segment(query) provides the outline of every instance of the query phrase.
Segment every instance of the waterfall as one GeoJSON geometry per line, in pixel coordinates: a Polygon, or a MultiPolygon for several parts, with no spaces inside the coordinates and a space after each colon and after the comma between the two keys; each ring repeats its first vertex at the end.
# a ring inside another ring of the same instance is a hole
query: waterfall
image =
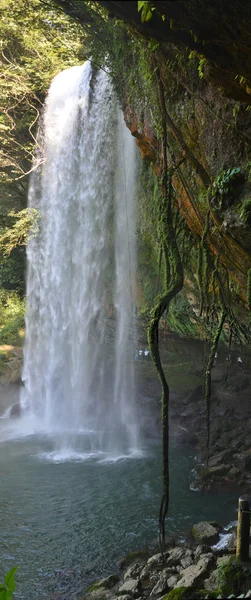
{"type": "Polygon", "coordinates": [[[38,212],[39,233],[30,237],[28,245],[26,340],[24,350],[23,387],[21,398],[23,417],[29,425],[31,433],[41,431],[55,439],[61,448],[78,446],[80,437],[86,440],[93,451],[126,452],[139,449],[139,426],[135,400],[134,363],[136,332],[134,313],[134,299],[136,256],[135,227],[135,141],[126,128],[108,75],[102,71],[94,73],[88,61],[84,65],[68,69],[55,77],[49,91],[38,137],[37,166],[31,178],[29,193],[29,206],[38,212]]]}

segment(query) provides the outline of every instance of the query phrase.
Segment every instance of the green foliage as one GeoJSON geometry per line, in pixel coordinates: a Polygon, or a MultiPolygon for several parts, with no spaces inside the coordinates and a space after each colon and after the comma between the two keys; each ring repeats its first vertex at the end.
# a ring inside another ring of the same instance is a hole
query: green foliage
{"type": "Polygon", "coordinates": [[[8,292],[4,290],[0,290],[0,344],[22,345],[22,341],[24,332],[25,302],[24,300],[20,298],[18,294],[14,292],[8,292]]]}
{"type": "Polygon", "coordinates": [[[196,324],[197,318],[194,312],[192,307],[189,302],[184,293],[180,293],[175,299],[171,301],[169,308],[167,320],[168,325],[171,331],[177,333],[183,337],[190,337],[194,338],[198,337],[198,330],[196,324]]]}
{"type": "Polygon", "coordinates": [[[13,249],[19,246],[26,246],[29,239],[38,233],[38,223],[39,215],[37,210],[32,208],[27,208],[15,213],[15,211],[11,211],[8,215],[9,220],[8,225],[0,230],[0,248],[4,256],[9,256],[13,249]]]}
{"type": "Polygon", "coordinates": [[[203,57],[204,58],[200,58],[198,65],[198,74],[201,79],[205,76],[204,75],[205,66],[207,62],[205,58],[203,57]]]}
{"type": "Polygon", "coordinates": [[[246,224],[251,225],[251,198],[246,198],[241,205],[239,209],[239,214],[243,222],[248,223],[246,224]]]}
{"type": "Polygon", "coordinates": [[[146,22],[150,20],[152,18],[152,14],[155,9],[156,11],[156,6],[155,8],[154,3],[149,0],[138,0],[138,12],[141,12],[141,20],[142,22],[146,22]]]}
{"type": "Polygon", "coordinates": [[[235,559],[230,558],[227,563],[225,562],[219,565],[217,569],[217,583],[221,592],[224,598],[231,594],[235,595],[247,592],[251,585],[251,567],[248,563],[244,563],[235,559]]]}
{"type": "Polygon", "coordinates": [[[234,183],[241,173],[241,169],[238,167],[230,168],[224,171],[220,172],[214,181],[212,187],[213,191],[221,196],[223,196],[233,191],[234,187],[234,183]]]}
{"type": "Polygon", "coordinates": [[[1,88],[0,94],[1,114],[0,121],[1,173],[0,180],[1,202],[8,205],[8,210],[14,206],[14,201],[20,209],[20,204],[25,205],[27,188],[22,178],[30,169],[38,119],[46,93],[53,77],[62,70],[83,60],[83,52],[82,47],[83,31],[62,12],[56,11],[37,0],[1,0],[0,7],[0,40],[1,57],[0,66],[1,88]]]}
{"type": "Polygon", "coordinates": [[[18,247],[13,249],[9,256],[5,256],[2,252],[0,255],[0,289],[3,288],[6,290],[14,290],[23,295],[25,291],[25,280],[24,276],[26,259],[24,247],[18,247]]]}
{"type": "Polygon", "coordinates": [[[4,583],[0,584],[0,600],[11,600],[13,595],[13,593],[15,590],[15,574],[18,567],[16,566],[15,566],[5,575],[4,579],[4,583]]]}

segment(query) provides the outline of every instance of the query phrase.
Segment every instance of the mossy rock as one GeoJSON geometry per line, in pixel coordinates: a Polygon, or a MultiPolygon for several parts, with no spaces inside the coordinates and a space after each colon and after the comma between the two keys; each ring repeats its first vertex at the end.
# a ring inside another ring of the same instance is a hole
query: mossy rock
{"type": "Polygon", "coordinates": [[[95,582],[88,587],[85,593],[87,594],[101,589],[107,590],[112,588],[113,587],[119,582],[119,575],[115,574],[102,579],[102,580],[95,582]]]}
{"type": "Polygon", "coordinates": [[[120,560],[119,565],[122,569],[129,567],[132,563],[140,559],[143,560],[147,560],[149,557],[149,550],[147,549],[141,549],[143,550],[133,551],[131,552],[126,555],[120,560]]]}
{"type": "Polygon", "coordinates": [[[223,563],[218,567],[217,572],[216,580],[221,593],[225,598],[231,594],[237,596],[242,593],[246,593],[251,587],[251,563],[247,562],[242,562],[234,558],[230,558],[229,561],[223,563]]]}
{"type": "Polygon", "coordinates": [[[195,591],[193,587],[177,587],[172,590],[166,595],[161,599],[164,600],[192,600],[196,597],[194,595],[195,591]]]}
{"type": "Polygon", "coordinates": [[[210,591],[204,589],[200,590],[196,589],[193,587],[179,587],[175,588],[162,598],[162,600],[199,600],[205,598],[211,599],[218,598],[220,594],[220,590],[210,591]]]}

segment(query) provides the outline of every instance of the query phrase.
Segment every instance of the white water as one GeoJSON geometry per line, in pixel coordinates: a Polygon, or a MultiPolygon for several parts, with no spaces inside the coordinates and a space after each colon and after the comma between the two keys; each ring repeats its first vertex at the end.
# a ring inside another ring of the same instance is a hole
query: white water
{"type": "Polygon", "coordinates": [[[38,163],[44,158],[43,165],[36,170],[30,184],[29,205],[39,212],[39,234],[31,238],[28,245],[27,305],[25,355],[23,374],[24,387],[21,396],[23,415],[21,427],[28,433],[42,432],[54,438],[56,451],[62,452],[62,456],[79,451],[80,438],[85,440],[87,454],[104,451],[115,454],[139,450],[139,426],[135,404],[134,373],[135,331],[133,314],[136,260],[135,227],[135,141],[127,130],[117,104],[108,76],[101,71],[93,77],[90,62],[80,67],[74,67],[61,73],[53,80],[48,96],[38,142],[40,146],[37,158],[38,163]]]}

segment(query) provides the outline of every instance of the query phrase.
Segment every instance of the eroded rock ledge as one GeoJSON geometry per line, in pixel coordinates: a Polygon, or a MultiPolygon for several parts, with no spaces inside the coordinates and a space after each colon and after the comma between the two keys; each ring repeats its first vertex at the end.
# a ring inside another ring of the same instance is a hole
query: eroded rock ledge
{"type": "MultiPolygon", "coordinates": [[[[223,597],[231,591],[226,573],[236,568],[235,553],[235,533],[228,534],[228,545],[223,549],[208,544],[218,540],[223,528],[212,523],[202,522],[194,526],[193,533],[199,543],[197,546],[193,541],[189,544],[176,544],[174,539],[169,539],[164,554],[156,553],[150,556],[147,551],[132,552],[120,561],[120,573],[108,577],[91,585],[83,595],[78,595],[78,600],[111,600],[154,599],[169,600],[181,598],[192,599],[207,597],[223,597]]],[[[236,584],[234,591],[242,590],[244,584],[251,583],[251,570],[246,578],[241,576],[243,566],[239,565],[238,589],[236,584]]],[[[251,591],[249,596],[242,597],[251,597],[251,591]]]]}

